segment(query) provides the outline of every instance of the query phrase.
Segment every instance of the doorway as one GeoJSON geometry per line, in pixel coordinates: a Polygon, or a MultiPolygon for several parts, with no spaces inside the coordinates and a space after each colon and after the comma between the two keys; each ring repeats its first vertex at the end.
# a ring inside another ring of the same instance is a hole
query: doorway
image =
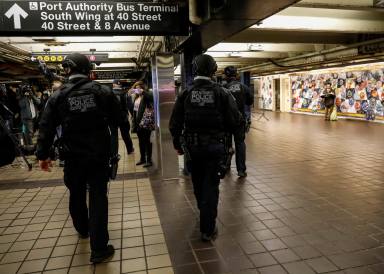
{"type": "Polygon", "coordinates": [[[281,93],[280,88],[280,78],[278,79],[274,79],[275,99],[275,111],[280,111],[280,98],[281,94],[279,93],[281,93]]]}

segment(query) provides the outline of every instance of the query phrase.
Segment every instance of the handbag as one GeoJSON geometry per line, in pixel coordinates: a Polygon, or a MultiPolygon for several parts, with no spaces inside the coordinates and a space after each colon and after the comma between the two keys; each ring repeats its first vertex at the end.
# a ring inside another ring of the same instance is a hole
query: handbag
{"type": "Polygon", "coordinates": [[[337,115],[337,108],[338,107],[334,106],[331,114],[330,115],[330,120],[332,121],[336,121],[338,120],[337,115]]]}
{"type": "Polygon", "coordinates": [[[155,126],[154,111],[153,107],[146,107],[141,120],[139,124],[139,127],[145,129],[152,131],[155,130],[155,126]]]}

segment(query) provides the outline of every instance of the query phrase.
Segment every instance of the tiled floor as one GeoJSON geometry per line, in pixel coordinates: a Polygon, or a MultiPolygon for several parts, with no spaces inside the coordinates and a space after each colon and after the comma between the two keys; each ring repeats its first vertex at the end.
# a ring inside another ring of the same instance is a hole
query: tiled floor
{"type": "Polygon", "coordinates": [[[258,273],[269,274],[289,273],[293,274],[328,273],[384,273],[384,146],[383,142],[384,125],[353,121],[324,122],[320,117],[289,114],[267,113],[271,121],[254,121],[253,128],[247,137],[248,178],[238,181],[234,164],[230,176],[223,180],[220,187],[219,224],[219,237],[215,242],[206,244],[199,241],[197,210],[191,184],[188,178],[181,178],[170,181],[151,180],[172,263],[176,274],[213,274],[218,273],[251,274],[258,273]]]}
{"type": "MultiPolygon", "coordinates": [[[[90,252],[89,239],[85,240],[79,238],[73,227],[68,211],[68,192],[62,184],[49,187],[30,187],[30,183],[42,180],[49,182],[50,174],[35,169],[29,174],[16,174],[21,169],[13,167],[4,168],[0,174],[0,181],[9,181],[9,176],[3,175],[12,173],[16,180],[21,180],[26,188],[11,189],[6,183],[8,189],[0,191],[0,274],[23,273],[84,273],[107,274],[112,273],[159,274],[173,274],[171,263],[153,196],[152,190],[148,177],[136,176],[144,173],[145,169],[134,166],[135,160],[134,155],[123,155],[119,168],[119,175],[133,174],[134,179],[127,179],[112,181],[109,185],[109,223],[110,241],[116,248],[115,254],[109,262],[94,266],[89,263],[90,252]]],[[[61,168],[55,167],[53,173],[62,174],[61,168]]],[[[119,151],[124,151],[122,146],[119,151]]]]}
{"type": "Polygon", "coordinates": [[[148,179],[136,179],[138,180],[115,181],[110,184],[109,193],[109,221],[110,241],[117,249],[111,261],[94,267],[90,265],[89,260],[90,253],[89,244],[89,239],[85,240],[80,239],[72,227],[72,223],[68,213],[68,191],[62,186],[28,189],[7,190],[0,192],[1,203],[0,230],[0,273],[68,273],[128,273],[142,271],[137,273],[173,273],[169,268],[171,264],[156,208],[150,184],[148,179]]]}
{"type": "MultiPolygon", "coordinates": [[[[0,273],[82,273],[189,274],[244,274],[359,273],[384,273],[384,168],[384,147],[383,143],[384,125],[352,121],[325,122],[319,117],[288,114],[267,113],[271,121],[253,122],[253,128],[247,137],[248,178],[238,181],[234,165],[231,175],[222,181],[219,212],[219,238],[212,243],[202,243],[199,239],[197,211],[191,184],[188,178],[161,181],[154,178],[142,178],[145,170],[134,165],[134,154],[124,158],[120,167],[120,179],[111,183],[109,191],[110,205],[109,225],[111,241],[118,249],[111,262],[93,266],[89,264],[89,244],[87,240],[80,240],[73,229],[68,212],[68,194],[63,186],[58,184],[60,176],[53,180],[48,180],[35,169],[36,177],[30,181],[23,179],[23,186],[30,186],[37,181],[56,182],[52,187],[34,187],[12,188],[8,177],[0,170],[0,181],[8,180],[0,194],[0,273]],[[129,172],[131,177],[123,177],[129,172]]],[[[10,174],[19,178],[14,169],[10,174]]]]}

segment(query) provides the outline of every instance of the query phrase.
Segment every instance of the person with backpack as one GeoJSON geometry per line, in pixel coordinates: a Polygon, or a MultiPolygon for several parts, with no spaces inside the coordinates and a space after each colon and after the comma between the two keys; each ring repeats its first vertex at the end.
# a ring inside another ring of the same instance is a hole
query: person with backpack
{"type": "Polygon", "coordinates": [[[48,100],[41,118],[37,149],[37,155],[41,169],[45,171],[50,171],[51,162],[49,154],[56,133],[56,129],[60,124],[62,128],[62,134],[59,146],[61,157],[65,160],[64,173],[64,182],[69,190],[69,209],[73,224],[82,239],[90,237],[91,254],[90,261],[94,263],[100,263],[114,254],[114,247],[108,244],[109,239],[108,230],[108,208],[107,185],[109,178],[109,162],[111,154],[111,140],[110,127],[119,125],[122,121],[120,105],[113,93],[106,87],[89,79],[89,74],[91,70],[91,64],[86,56],[78,53],[67,55],[62,64],[65,72],[69,77],[67,82],[58,89],[48,100]],[[89,209],[86,201],[87,187],[89,188],[89,209]]]}

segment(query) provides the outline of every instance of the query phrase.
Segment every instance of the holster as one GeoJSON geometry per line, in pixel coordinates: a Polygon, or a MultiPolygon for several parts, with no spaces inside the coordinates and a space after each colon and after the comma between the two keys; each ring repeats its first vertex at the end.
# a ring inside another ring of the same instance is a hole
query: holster
{"type": "Polygon", "coordinates": [[[185,172],[190,173],[192,169],[192,159],[191,154],[188,147],[185,137],[183,136],[184,135],[180,136],[180,144],[182,151],[183,149],[185,165],[184,166],[185,172]]]}
{"type": "Polygon", "coordinates": [[[188,146],[207,146],[213,144],[221,143],[225,143],[226,134],[222,133],[210,134],[190,133],[185,133],[184,136],[185,141],[188,146]]]}
{"type": "Polygon", "coordinates": [[[246,122],[245,128],[245,132],[248,133],[250,131],[251,123],[251,119],[247,119],[246,122]]]}
{"type": "Polygon", "coordinates": [[[64,139],[61,137],[62,138],[58,138],[54,143],[53,146],[57,149],[59,158],[62,161],[69,157],[68,156],[70,152],[70,150],[64,139]]]}
{"type": "Polygon", "coordinates": [[[218,168],[217,173],[220,178],[224,178],[230,168],[232,156],[234,153],[231,147],[231,141],[232,135],[225,133],[208,134],[190,133],[184,134],[184,139],[187,147],[202,147],[220,143],[224,145],[225,150],[218,163],[218,168]]]}
{"type": "Polygon", "coordinates": [[[110,158],[109,167],[109,175],[110,179],[114,180],[116,178],[117,174],[118,167],[118,163],[120,159],[120,155],[118,154],[110,158]]]}

